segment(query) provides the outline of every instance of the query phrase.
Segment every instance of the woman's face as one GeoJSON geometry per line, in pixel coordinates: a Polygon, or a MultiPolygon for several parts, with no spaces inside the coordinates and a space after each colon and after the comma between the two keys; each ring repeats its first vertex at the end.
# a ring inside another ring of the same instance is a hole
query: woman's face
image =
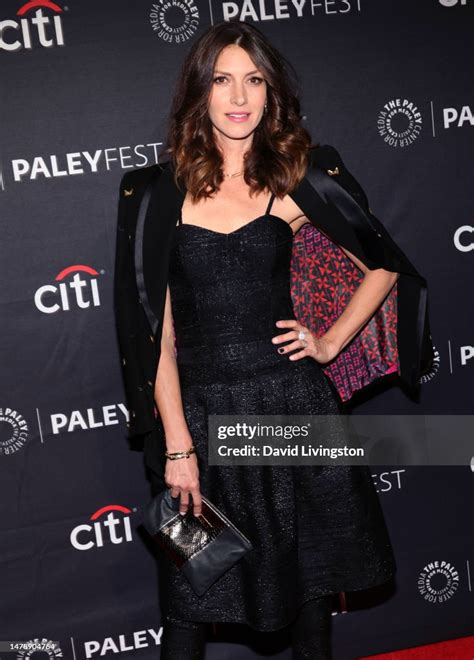
{"type": "Polygon", "coordinates": [[[209,117],[219,138],[242,139],[252,134],[261,120],[266,99],[267,87],[263,74],[257,68],[245,50],[239,46],[234,44],[225,47],[218,56],[215,67],[208,108],[209,117]]]}

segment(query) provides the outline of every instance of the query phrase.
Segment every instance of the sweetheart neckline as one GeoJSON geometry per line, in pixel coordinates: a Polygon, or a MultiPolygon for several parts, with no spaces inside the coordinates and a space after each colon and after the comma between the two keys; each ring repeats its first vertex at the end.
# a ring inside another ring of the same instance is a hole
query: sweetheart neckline
{"type": "Polygon", "coordinates": [[[297,234],[292,229],[289,223],[280,217],[270,213],[266,213],[261,215],[246,223],[240,227],[230,232],[222,232],[211,229],[197,225],[193,223],[181,223],[175,226],[176,228],[183,227],[192,227],[215,234],[222,236],[229,236],[237,233],[256,222],[265,218],[275,219],[283,223],[288,228],[293,238],[297,234]]]}

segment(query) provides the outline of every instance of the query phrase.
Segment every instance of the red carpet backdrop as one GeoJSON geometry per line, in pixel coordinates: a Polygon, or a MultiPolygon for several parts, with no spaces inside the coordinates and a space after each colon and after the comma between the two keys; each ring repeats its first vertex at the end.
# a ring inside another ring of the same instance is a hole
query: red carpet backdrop
{"type": "MultiPolygon", "coordinates": [[[[473,218],[472,195],[472,136],[474,131],[471,54],[474,8],[472,0],[168,0],[163,1],[5,0],[0,5],[0,148],[1,257],[0,531],[0,658],[112,658],[131,660],[159,659],[161,628],[157,578],[152,548],[140,524],[140,511],[151,494],[140,447],[127,441],[127,416],[113,319],[112,294],[118,185],[125,169],[155,164],[164,139],[165,121],[177,72],[190,44],[211,24],[236,17],[260,27],[286,55],[299,73],[304,120],[315,141],[335,145],[368,194],[371,207],[429,283],[432,332],[437,351],[436,369],[423,385],[420,402],[411,401],[397,385],[380,387],[377,397],[360,397],[352,404],[353,414],[472,414],[473,407],[474,347],[472,309],[473,218]],[[6,652],[5,641],[58,642],[55,650],[6,652]]],[[[372,473],[386,515],[399,566],[395,581],[377,592],[347,593],[334,598],[334,659],[345,660],[449,640],[473,634],[472,469],[467,465],[454,467],[376,467],[372,473]]],[[[256,636],[221,624],[209,629],[208,659],[291,658],[282,635],[256,636]]]]}

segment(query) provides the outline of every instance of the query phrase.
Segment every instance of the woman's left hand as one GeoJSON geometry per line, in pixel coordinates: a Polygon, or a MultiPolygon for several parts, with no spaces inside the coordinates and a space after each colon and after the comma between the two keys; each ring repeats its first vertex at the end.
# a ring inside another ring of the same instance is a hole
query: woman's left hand
{"type": "Polygon", "coordinates": [[[296,320],[291,319],[289,320],[281,320],[276,323],[277,327],[282,328],[289,328],[288,332],[276,336],[272,338],[272,343],[277,344],[294,340],[278,349],[281,354],[291,353],[288,358],[293,361],[309,356],[322,364],[326,364],[339,354],[339,348],[334,343],[323,336],[319,338],[315,337],[307,327],[303,326],[296,320]],[[304,339],[299,339],[298,336],[301,331],[305,333],[304,339]],[[300,349],[295,353],[290,352],[300,349]]]}

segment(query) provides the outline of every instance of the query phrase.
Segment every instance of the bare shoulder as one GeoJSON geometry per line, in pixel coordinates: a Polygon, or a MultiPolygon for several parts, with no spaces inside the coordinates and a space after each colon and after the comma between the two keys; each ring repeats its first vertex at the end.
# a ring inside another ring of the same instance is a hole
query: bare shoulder
{"type": "Polygon", "coordinates": [[[310,221],[305,214],[288,193],[283,199],[275,198],[272,209],[272,213],[280,218],[289,224],[295,234],[304,224],[311,222],[310,221]]]}
{"type": "MultiPolygon", "coordinates": [[[[273,209],[274,213],[290,224],[295,234],[304,224],[312,223],[310,220],[296,203],[289,193],[282,199],[276,198],[274,204],[273,209]]],[[[326,170],[326,171],[336,167],[342,163],[340,155],[336,148],[328,144],[317,144],[311,146],[309,151],[308,168],[318,168],[326,170]]]]}

